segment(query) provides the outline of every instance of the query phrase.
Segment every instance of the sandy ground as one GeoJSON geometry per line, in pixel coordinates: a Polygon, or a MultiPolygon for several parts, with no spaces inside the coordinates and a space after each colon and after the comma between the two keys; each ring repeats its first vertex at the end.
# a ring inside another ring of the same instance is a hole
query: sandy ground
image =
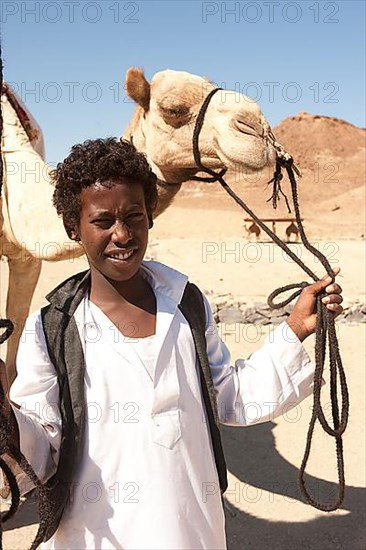
{"type": "MultiPolygon", "coordinates": [[[[365,334],[364,325],[337,324],[338,335],[350,393],[350,420],[344,439],[347,491],[342,509],[329,514],[320,512],[303,503],[296,485],[297,471],[302,459],[312,403],[310,398],[280,419],[245,429],[224,427],[223,434],[229,471],[227,526],[228,545],[230,549],[244,549],[303,550],[360,550],[366,547],[365,520],[365,334]]],[[[150,244],[146,257],[156,259],[184,272],[205,291],[232,295],[241,303],[263,302],[271,291],[281,285],[306,279],[301,270],[285,257],[281,250],[268,243],[249,243],[243,236],[242,217],[239,213],[197,209],[193,212],[176,204],[157,220],[150,236],[150,244]]],[[[365,240],[334,240],[320,235],[315,244],[329,257],[332,265],[342,266],[342,275],[339,279],[343,287],[346,304],[365,301],[365,240]]],[[[334,442],[317,427],[309,468],[308,482],[317,495],[328,498],[336,492],[336,471],[334,442]]],[[[24,550],[29,547],[36,530],[35,502],[30,499],[12,522],[5,526],[4,545],[5,550],[24,550]]],[[[231,350],[233,359],[247,355],[256,348],[272,328],[268,327],[253,327],[238,325],[219,325],[220,334],[231,350]]],[[[44,263],[32,305],[32,311],[45,303],[44,295],[67,276],[87,267],[84,259],[54,264],[44,263]]],[[[294,243],[293,248],[320,276],[323,272],[322,266],[308,257],[301,246],[294,243]]],[[[7,280],[7,267],[4,261],[1,265],[1,282],[2,314],[7,280]]],[[[314,339],[306,340],[306,349],[313,356],[314,339]]],[[[329,413],[329,396],[324,388],[324,406],[329,413]]]]}

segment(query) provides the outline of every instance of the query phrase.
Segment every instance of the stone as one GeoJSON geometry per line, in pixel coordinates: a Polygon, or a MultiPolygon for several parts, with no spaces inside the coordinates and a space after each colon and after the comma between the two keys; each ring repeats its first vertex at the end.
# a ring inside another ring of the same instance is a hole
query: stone
{"type": "Polygon", "coordinates": [[[243,322],[243,316],[241,312],[238,308],[230,307],[225,307],[221,309],[220,309],[218,313],[219,322],[229,324],[231,324],[243,322]]]}

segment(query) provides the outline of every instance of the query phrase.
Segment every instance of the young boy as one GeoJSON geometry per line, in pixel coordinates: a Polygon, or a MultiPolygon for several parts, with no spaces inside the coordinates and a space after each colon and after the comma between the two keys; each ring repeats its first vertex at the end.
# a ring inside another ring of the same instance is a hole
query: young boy
{"type": "MultiPolygon", "coordinates": [[[[20,344],[17,360],[18,376],[11,389],[10,395],[20,434],[20,447],[40,478],[48,481],[56,503],[44,547],[52,549],[226,549],[223,512],[217,462],[210,430],[191,329],[179,307],[188,280],[185,275],[158,262],[144,260],[156,199],[156,181],[144,156],[136,151],[131,143],[110,138],[78,144],[54,172],[55,189],[54,203],[70,237],[83,245],[91,272],[72,277],[49,295],[53,317],[47,321],[55,333],[47,344],[43,328],[46,318],[39,311],[29,317],[20,344]]],[[[300,342],[315,330],[315,299],[318,292],[325,289],[327,307],[336,314],[341,311],[341,287],[327,279],[308,286],[302,293],[288,321],[280,326],[268,342],[247,360],[239,359],[231,367],[230,353],[219,337],[208,302],[205,297],[207,355],[215,391],[219,418],[222,423],[241,426],[275,417],[290,404],[294,406],[311,393],[314,368],[300,342]],[[255,403],[259,417],[247,419],[245,413],[248,403],[255,403]]]]}

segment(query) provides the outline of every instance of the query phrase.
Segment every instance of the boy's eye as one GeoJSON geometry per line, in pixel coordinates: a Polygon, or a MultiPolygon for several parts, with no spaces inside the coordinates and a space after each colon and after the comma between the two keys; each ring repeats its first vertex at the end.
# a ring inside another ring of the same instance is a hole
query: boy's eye
{"type": "Polygon", "coordinates": [[[93,224],[98,226],[102,228],[107,228],[111,226],[115,222],[111,219],[107,218],[98,218],[92,222],[93,224]]]}
{"type": "Polygon", "coordinates": [[[128,225],[132,224],[139,223],[144,220],[145,216],[144,212],[133,212],[129,214],[123,219],[124,223],[128,225]]]}
{"type": "Polygon", "coordinates": [[[135,219],[140,219],[144,218],[145,214],[142,212],[134,212],[136,213],[132,213],[127,217],[127,221],[129,219],[137,220],[135,219]]]}
{"type": "MultiPolygon", "coordinates": [[[[97,218],[94,220],[92,220],[93,225],[97,225],[99,227],[103,229],[108,229],[117,222],[114,218],[107,218],[103,217],[101,218],[97,218]]],[[[122,221],[127,225],[131,223],[138,222],[145,218],[145,212],[132,212],[125,217],[122,221]]]]}

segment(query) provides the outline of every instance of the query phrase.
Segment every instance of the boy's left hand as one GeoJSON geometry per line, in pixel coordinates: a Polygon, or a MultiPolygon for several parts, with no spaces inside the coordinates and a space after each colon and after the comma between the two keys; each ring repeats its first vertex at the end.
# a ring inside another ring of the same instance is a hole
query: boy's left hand
{"type": "MultiPolygon", "coordinates": [[[[336,283],[331,284],[331,278],[327,276],[322,279],[304,288],[299,297],[292,312],[287,319],[287,323],[299,339],[301,341],[311,334],[315,332],[316,326],[316,297],[318,293],[325,290],[327,296],[323,297],[322,301],[331,312],[336,316],[340,314],[343,310],[341,304],[343,300],[341,294],[342,288],[336,283]]],[[[333,271],[336,276],[340,273],[340,268],[336,267],[333,271]]]]}

